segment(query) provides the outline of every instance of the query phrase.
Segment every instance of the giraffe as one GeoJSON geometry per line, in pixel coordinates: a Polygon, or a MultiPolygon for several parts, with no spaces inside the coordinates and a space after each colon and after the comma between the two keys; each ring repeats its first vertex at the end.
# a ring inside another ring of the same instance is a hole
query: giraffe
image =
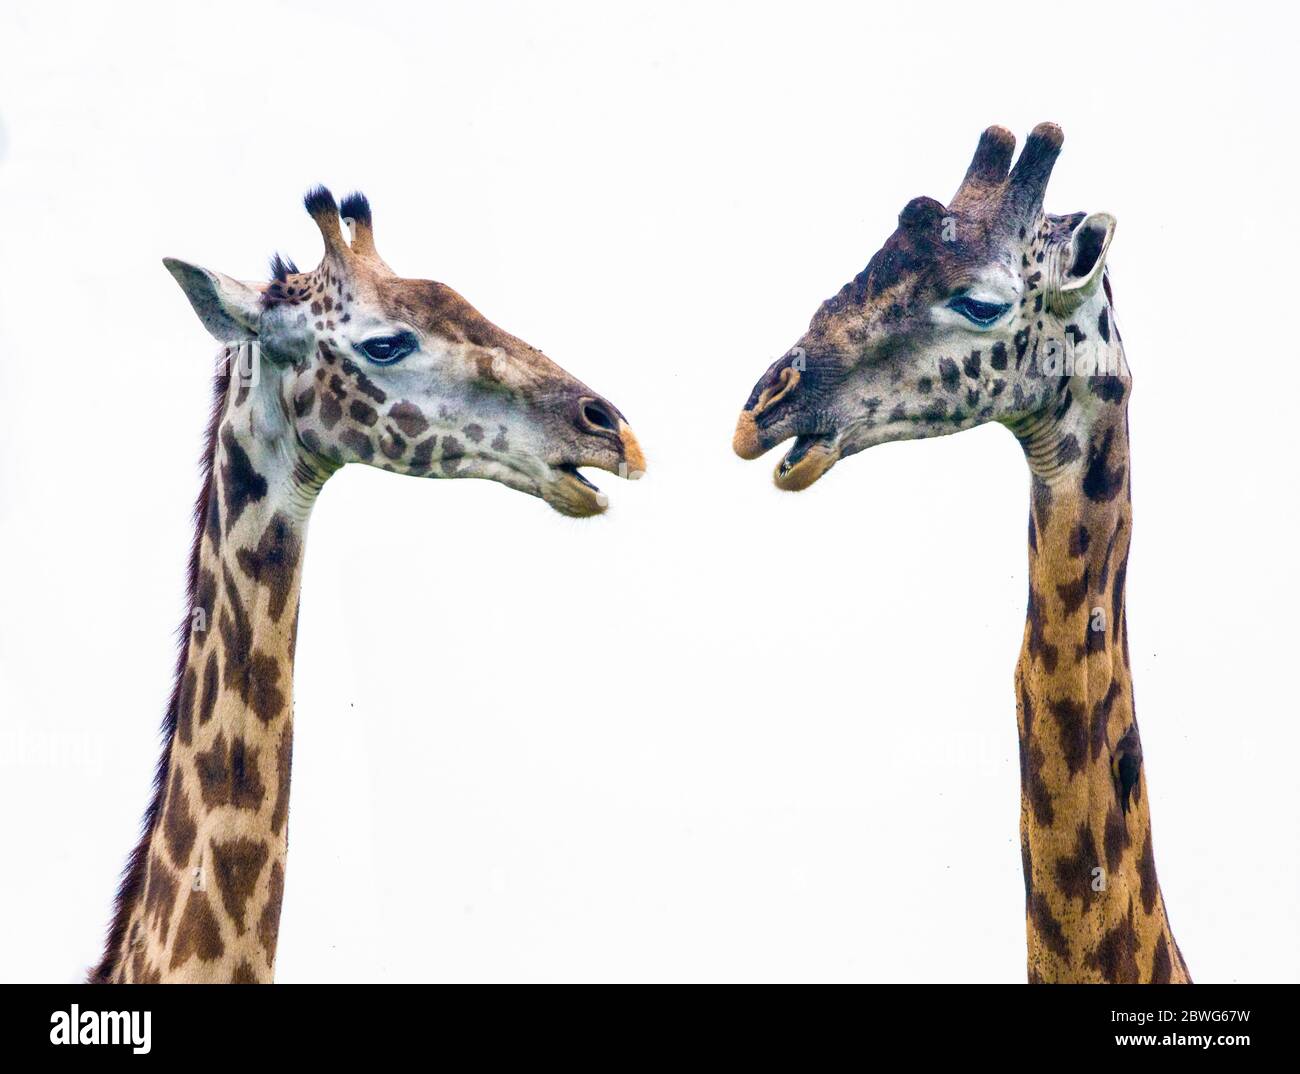
{"type": "Polygon", "coordinates": [[[376,252],[370,203],[353,193],[339,205],[323,186],[304,199],[324,241],[324,256],[314,272],[302,272],[276,254],[268,283],[245,283],[175,258],[164,260],[205,327],[226,347],[218,366],[188,578],[189,606],[182,628],[176,679],[164,722],[164,747],[140,841],[126,865],[102,961],[89,973],[92,982],[267,982],[272,980],[285,876],[292,728],[291,688],[304,546],[311,509],[328,477],[349,462],[417,476],[492,480],[540,498],[565,516],[588,517],[605,511],[607,498],[577,470],[591,466],[635,478],[646,466],[639,444],[620,411],[542,354],[487,320],[454,290],[438,282],[397,277],[376,252]]]}
{"type": "Polygon", "coordinates": [[[998,421],[1020,439],[1030,471],[1028,616],[1015,678],[1021,773],[1021,846],[1026,898],[1027,972],[1030,982],[1185,982],[1191,978],[1171,931],[1156,874],[1126,631],[1125,582],[1132,527],[1127,404],[1132,387],[1105,262],[1116,223],[1108,213],[1043,214],[1044,190],[1064,139],[1058,126],[1041,123],[1030,135],[1013,169],[1014,135],[999,126],[984,131],[963,181],[948,207],[926,196],[911,200],[900,213],[899,226],[863,271],[818,309],[802,339],[760,377],[739,417],[732,447],[749,460],[794,436],[795,441],[774,470],[775,485],[790,492],[808,488],[841,459],[883,442],[939,436],[998,421]]]}

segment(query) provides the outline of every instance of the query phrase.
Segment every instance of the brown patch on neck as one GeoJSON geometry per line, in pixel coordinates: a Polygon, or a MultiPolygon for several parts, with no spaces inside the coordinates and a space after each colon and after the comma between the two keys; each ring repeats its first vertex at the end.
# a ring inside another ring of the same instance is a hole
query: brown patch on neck
{"type": "Polygon", "coordinates": [[[206,893],[202,891],[190,891],[178,924],[169,969],[174,970],[183,965],[193,955],[204,961],[211,961],[220,957],[225,951],[218,922],[213,912],[206,893]]]}
{"type": "Polygon", "coordinates": [[[224,842],[212,844],[212,853],[216,883],[224,906],[238,933],[245,932],[245,911],[269,854],[268,847],[263,843],[247,838],[240,837],[224,842]]]}
{"type": "Polygon", "coordinates": [[[260,750],[247,746],[242,738],[236,736],[228,743],[222,731],[218,730],[210,750],[195,755],[195,767],[204,806],[210,809],[224,805],[256,812],[260,808],[265,797],[265,787],[261,779],[258,761],[260,750]]]}
{"type": "Polygon", "coordinates": [[[183,869],[187,866],[197,833],[197,829],[190,811],[188,799],[184,791],[181,779],[174,772],[171,781],[171,793],[163,817],[164,836],[174,865],[179,869],[183,869]]]}

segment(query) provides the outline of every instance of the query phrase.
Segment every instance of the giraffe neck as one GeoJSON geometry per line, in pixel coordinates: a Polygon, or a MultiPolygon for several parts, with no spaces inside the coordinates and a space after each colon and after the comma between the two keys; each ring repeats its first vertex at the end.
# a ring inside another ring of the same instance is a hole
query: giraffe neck
{"type": "Polygon", "coordinates": [[[302,556],[309,513],[327,473],[316,470],[298,451],[274,381],[251,388],[230,380],[219,390],[219,410],[210,448],[207,494],[198,511],[199,525],[191,578],[191,606],[168,723],[173,731],[159,771],[158,797],[147,819],[147,831],[129,866],[104,963],[94,975],[100,980],[233,982],[272,979],[284,882],[292,731],[291,691],[302,556]]]}
{"type": "Polygon", "coordinates": [[[1127,407],[1130,381],[1107,293],[1075,314],[1075,332],[1099,336],[1094,354],[1107,359],[1106,372],[1069,378],[1051,415],[1016,426],[1032,471],[1029,535],[1030,582],[1026,632],[1015,678],[1021,765],[1021,842],[1026,891],[1029,977],[1031,981],[1164,982],[1190,979],[1169,925],[1155,870],[1147,788],[1135,715],[1126,626],[1125,585],[1132,522],[1127,407]]]}

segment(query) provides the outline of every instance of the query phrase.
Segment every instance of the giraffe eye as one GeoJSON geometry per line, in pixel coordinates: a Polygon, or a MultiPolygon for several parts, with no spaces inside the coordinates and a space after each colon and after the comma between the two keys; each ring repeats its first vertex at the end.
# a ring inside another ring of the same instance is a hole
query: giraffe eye
{"type": "Polygon", "coordinates": [[[418,341],[412,332],[401,332],[391,336],[374,337],[359,344],[358,349],[372,362],[383,365],[393,364],[418,348],[418,341]]]}
{"type": "Polygon", "coordinates": [[[973,323],[981,327],[988,327],[1002,317],[1010,307],[1010,304],[982,302],[965,295],[959,295],[949,300],[947,305],[973,323]]]}

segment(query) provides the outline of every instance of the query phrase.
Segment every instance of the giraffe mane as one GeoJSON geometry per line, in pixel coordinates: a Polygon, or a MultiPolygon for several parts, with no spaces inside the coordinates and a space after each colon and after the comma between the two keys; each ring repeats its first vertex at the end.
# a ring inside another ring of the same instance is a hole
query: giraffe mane
{"type": "Polygon", "coordinates": [[[134,901],[143,894],[148,864],[149,839],[162,808],[170,764],[172,744],[176,729],[182,683],[192,630],[202,541],[212,500],[217,436],[230,382],[230,363],[219,359],[214,376],[212,405],[200,461],[201,487],[193,514],[194,530],[187,570],[186,612],[177,632],[178,652],[173,684],[160,730],[163,746],[154,774],[152,796],[141,823],[140,837],[129,857],[120,879],[103,956],[87,977],[90,983],[108,983],[118,966],[134,901]]]}

